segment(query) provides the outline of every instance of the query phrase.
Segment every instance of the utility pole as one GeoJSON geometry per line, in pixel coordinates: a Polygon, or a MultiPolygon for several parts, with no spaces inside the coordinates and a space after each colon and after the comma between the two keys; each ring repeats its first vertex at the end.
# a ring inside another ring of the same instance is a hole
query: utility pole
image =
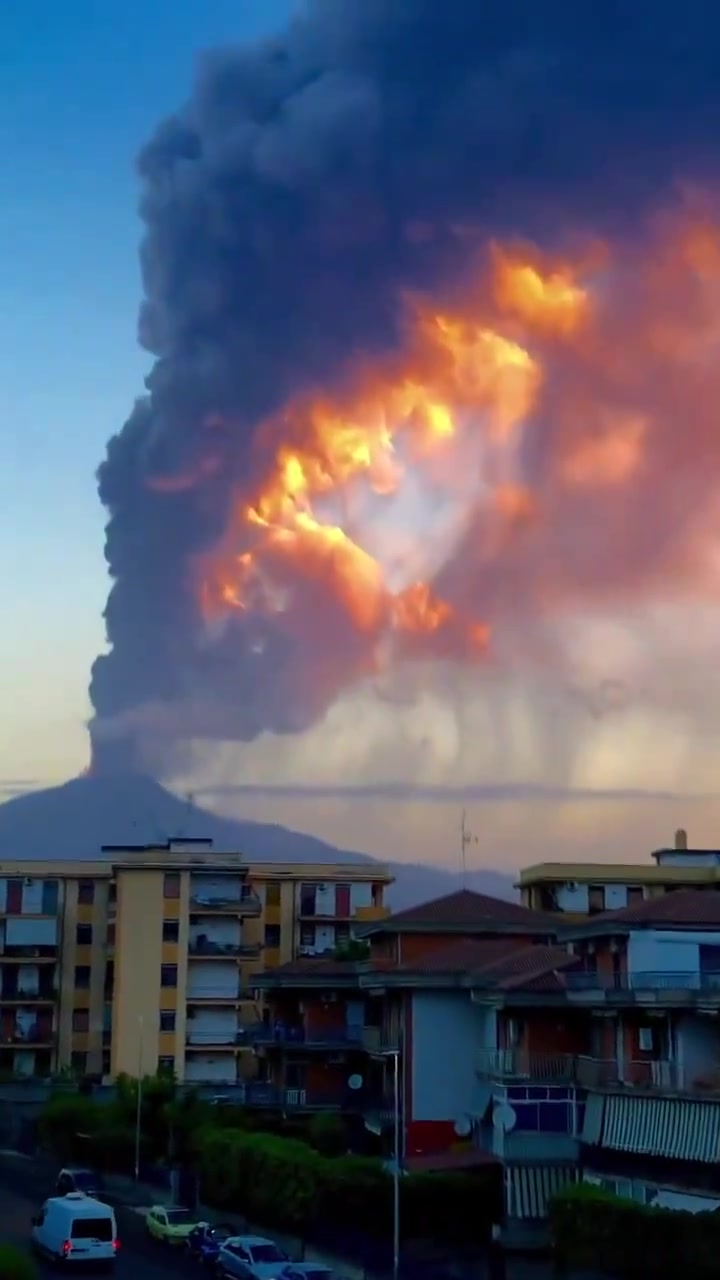
{"type": "Polygon", "coordinates": [[[462,886],[466,887],[467,870],[466,855],[467,846],[470,844],[479,844],[478,837],[469,830],[466,824],[466,810],[462,810],[460,833],[462,886]]]}

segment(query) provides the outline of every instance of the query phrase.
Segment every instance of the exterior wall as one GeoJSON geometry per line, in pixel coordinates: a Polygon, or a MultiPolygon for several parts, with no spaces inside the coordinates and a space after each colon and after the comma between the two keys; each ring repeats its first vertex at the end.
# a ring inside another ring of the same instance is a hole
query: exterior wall
{"type": "Polygon", "coordinates": [[[558,885],[555,891],[555,899],[558,911],[569,912],[586,913],[589,909],[589,896],[588,885],[571,882],[558,885]]]}
{"type": "Polygon", "coordinates": [[[472,1003],[467,992],[413,992],[411,998],[412,1020],[412,1119],[414,1123],[432,1121],[452,1124],[476,1109],[483,1094],[476,1072],[479,1050],[494,1048],[496,1043],[495,1010],[472,1003]]]}
{"type": "Polygon", "coordinates": [[[699,982],[700,970],[699,949],[701,945],[720,947],[720,931],[679,931],[646,929],[633,932],[629,937],[627,950],[628,970],[631,982],[634,975],[651,974],[676,974],[691,979],[696,976],[699,982]]]}
{"type": "Polygon", "coordinates": [[[720,852],[711,850],[705,851],[677,851],[670,849],[666,850],[658,850],[655,855],[658,866],[687,867],[698,867],[715,868],[720,867],[720,852]]]}
{"type": "Polygon", "coordinates": [[[162,921],[173,911],[179,917],[179,900],[163,899],[164,871],[140,868],[136,871],[123,869],[117,878],[117,905],[114,996],[113,1002],[112,1075],[126,1073],[137,1078],[138,1074],[153,1074],[158,1068],[159,1010],[178,1007],[178,990],[161,988],[161,968],[163,960],[162,921]]]}

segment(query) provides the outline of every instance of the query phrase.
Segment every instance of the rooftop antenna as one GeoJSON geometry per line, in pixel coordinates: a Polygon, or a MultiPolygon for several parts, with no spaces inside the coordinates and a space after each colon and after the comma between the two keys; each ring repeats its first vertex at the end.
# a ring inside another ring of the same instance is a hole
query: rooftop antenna
{"type": "Polygon", "coordinates": [[[478,837],[468,829],[466,819],[466,810],[463,808],[461,819],[460,837],[461,849],[461,865],[462,887],[466,888],[467,868],[466,852],[468,844],[479,844],[478,837]]]}

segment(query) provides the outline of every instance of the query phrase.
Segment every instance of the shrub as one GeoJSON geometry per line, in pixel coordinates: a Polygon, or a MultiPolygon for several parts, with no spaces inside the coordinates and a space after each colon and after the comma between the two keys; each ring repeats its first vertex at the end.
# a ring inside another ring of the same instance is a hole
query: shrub
{"type": "Polygon", "coordinates": [[[328,1157],[344,1155],[348,1149],[348,1127],[341,1115],[334,1113],[317,1113],[310,1121],[307,1127],[307,1136],[310,1143],[319,1153],[328,1157]]]}
{"type": "MultiPolygon", "coordinates": [[[[361,1231],[380,1239],[388,1239],[392,1232],[392,1180],[379,1160],[356,1156],[325,1156],[302,1142],[270,1135],[212,1127],[198,1135],[197,1146],[202,1200],[219,1208],[240,1213],[255,1224],[293,1232],[311,1239],[319,1233],[361,1231]]],[[[485,1242],[492,1222],[498,1219],[501,1189],[494,1169],[477,1174],[459,1175],[428,1174],[404,1176],[401,1181],[401,1228],[406,1239],[431,1235],[450,1243],[485,1242]]]]}
{"type": "Polygon", "coordinates": [[[551,1201],[550,1221],[555,1252],[559,1264],[566,1269],[600,1268],[606,1273],[633,1280],[640,1276],[645,1280],[665,1280],[675,1272],[692,1275],[693,1280],[720,1280],[720,1213],[705,1212],[694,1214],[685,1211],[643,1206],[586,1184],[579,1184],[562,1192],[551,1201]]]}
{"type": "Polygon", "coordinates": [[[26,1253],[10,1245],[0,1244],[0,1280],[38,1280],[38,1270],[32,1258],[26,1253]]]}

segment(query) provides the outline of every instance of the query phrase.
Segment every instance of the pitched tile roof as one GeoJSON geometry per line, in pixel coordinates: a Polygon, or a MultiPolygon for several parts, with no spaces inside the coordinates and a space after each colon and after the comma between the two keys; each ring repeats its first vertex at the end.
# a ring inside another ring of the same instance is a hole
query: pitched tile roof
{"type": "Polygon", "coordinates": [[[707,890],[686,889],[670,891],[618,911],[602,913],[594,917],[589,924],[588,929],[595,925],[605,927],[615,924],[626,926],[646,926],[667,927],[688,925],[699,927],[720,927],[720,891],[713,889],[707,890]]]}
{"type": "Polygon", "coordinates": [[[481,932],[485,926],[492,929],[516,926],[526,931],[557,932],[558,921],[556,916],[531,910],[518,903],[489,896],[465,889],[455,892],[394,914],[368,929],[367,933],[425,930],[452,931],[473,930],[481,932]]]}

